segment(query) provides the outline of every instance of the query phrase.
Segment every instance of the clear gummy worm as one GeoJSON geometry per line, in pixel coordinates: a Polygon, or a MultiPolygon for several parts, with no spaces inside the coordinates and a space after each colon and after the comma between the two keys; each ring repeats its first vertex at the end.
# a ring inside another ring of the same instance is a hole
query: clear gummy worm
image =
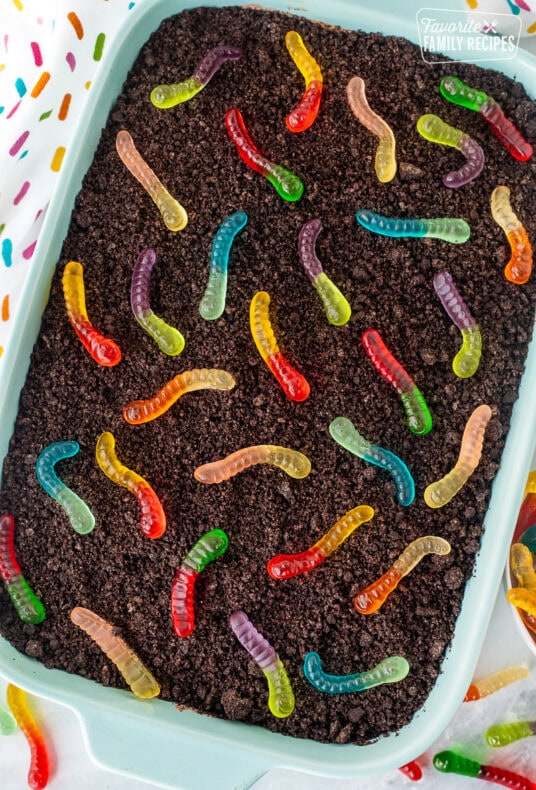
{"type": "Polygon", "coordinates": [[[19,618],[26,623],[36,625],[43,621],[45,617],[45,610],[43,604],[33,591],[23,575],[15,554],[14,538],[15,524],[13,517],[7,513],[0,517],[0,577],[8,593],[19,618]]]}
{"type": "Polygon", "coordinates": [[[269,643],[256,629],[243,611],[237,610],[230,615],[229,622],[234,634],[243,647],[247,650],[257,665],[263,672],[267,680],[269,691],[268,707],[273,715],[279,718],[286,718],[292,714],[295,704],[294,694],[284,666],[275,650],[269,643]]]}
{"type": "Polygon", "coordinates": [[[423,396],[413,380],[398,361],[387,348],[380,334],[375,330],[371,329],[362,333],[362,344],[373,365],[384,379],[392,385],[400,397],[406,416],[409,429],[415,434],[422,435],[428,434],[432,427],[432,419],[429,409],[423,396]]]}
{"type": "Polygon", "coordinates": [[[491,212],[494,220],[502,229],[506,235],[511,248],[512,255],[504,270],[505,278],[514,284],[525,284],[531,276],[533,255],[532,247],[525,229],[512,209],[510,202],[510,188],[501,185],[495,188],[491,196],[491,212]]]}
{"type": "Polygon", "coordinates": [[[428,554],[435,554],[441,556],[447,555],[451,550],[449,542],[440,537],[434,536],[424,536],[410,543],[387,572],[369,586],[357,593],[353,600],[353,605],[357,612],[368,615],[373,613],[380,609],[388,597],[396,588],[403,577],[410,573],[417,564],[428,554]]]}
{"type": "Polygon", "coordinates": [[[445,477],[429,485],[425,490],[424,499],[427,505],[432,508],[442,507],[446,504],[456,495],[476,469],[480,461],[486,428],[492,416],[492,411],[488,405],[481,405],[475,409],[468,420],[463,434],[459,456],[455,466],[445,477]]]}
{"type": "Polygon", "coordinates": [[[199,306],[200,315],[206,320],[216,320],[221,316],[225,308],[228,273],[228,265],[231,248],[236,235],[244,228],[248,221],[248,215],[243,211],[238,211],[225,218],[219,227],[213,241],[210,259],[208,283],[199,306]]]}
{"type": "Polygon", "coordinates": [[[229,391],[233,389],[236,383],[234,378],[224,370],[216,369],[193,369],[179,374],[172,379],[158,392],[151,399],[132,401],[123,408],[123,417],[128,424],[137,425],[154,420],[163,414],[181,397],[186,393],[201,390],[214,390],[229,391]]]}
{"type": "Polygon", "coordinates": [[[53,443],[44,448],[37,458],[36,465],[36,475],[39,482],[44,491],[60,504],[65,511],[72,527],[77,533],[83,535],[92,531],[95,524],[95,518],[88,505],[57,476],[54,468],[56,463],[76,455],[80,449],[79,442],[68,440],[53,443]]]}
{"type": "Polygon", "coordinates": [[[151,92],[150,99],[155,108],[168,109],[191,99],[204,88],[224,63],[238,60],[242,54],[242,49],[224,45],[220,45],[210,50],[196,67],[191,77],[179,83],[157,85],[151,92]]]}
{"type": "Polygon", "coordinates": [[[371,232],[390,237],[397,238],[407,237],[420,238],[424,237],[441,239],[447,242],[458,244],[466,242],[470,236],[470,227],[465,220],[458,218],[416,219],[403,219],[386,217],[370,210],[361,210],[356,213],[356,221],[371,232]]]}
{"type": "Polygon", "coordinates": [[[331,694],[339,694],[361,692],[379,685],[400,682],[408,675],[410,667],[406,659],[399,656],[391,656],[383,660],[373,669],[346,675],[329,675],[323,670],[320,656],[315,652],[308,652],[304,657],[303,671],[307,681],[319,691],[331,694]]]}
{"type": "Polygon", "coordinates": [[[118,459],[115,452],[115,438],[110,432],[104,432],[98,438],[96,448],[96,457],[98,465],[105,475],[113,482],[128,489],[137,499],[141,508],[140,527],[146,537],[154,539],[161,537],[166,529],[166,518],[162,506],[158,497],[147,481],[139,475],[122,464],[118,459]]]}
{"type": "Polygon", "coordinates": [[[371,109],[366,98],[365,83],[361,77],[355,76],[349,82],[346,89],[349,106],[356,117],[367,129],[379,138],[375,159],[375,170],[379,181],[383,183],[389,182],[396,176],[397,166],[395,152],[396,141],[391,128],[380,116],[371,109]]]}
{"type": "Polygon", "coordinates": [[[425,139],[435,143],[456,148],[466,157],[467,162],[457,170],[445,174],[442,179],[444,185],[449,188],[458,188],[474,180],[482,171],[485,161],[484,151],[470,136],[446,123],[436,115],[427,114],[420,117],[417,122],[417,130],[425,139]]]}
{"type": "Polygon", "coordinates": [[[302,227],[299,234],[298,247],[299,257],[307,276],[320,297],[327,319],[332,325],[339,326],[345,325],[351,317],[351,308],[347,300],[336,286],[324,272],[322,265],[316,254],[315,246],[317,238],[323,227],[320,219],[313,219],[306,222],[302,227]]]}
{"type": "Polygon", "coordinates": [[[311,463],[305,455],[295,450],[279,446],[267,445],[259,445],[243,448],[220,460],[199,466],[194,472],[194,477],[200,482],[207,484],[220,483],[236,475],[254,465],[261,464],[267,464],[275,466],[285,472],[290,476],[296,479],[303,479],[309,475],[311,468],[311,463]]]}
{"type": "Polygon", "coordinates": [[[118,364],[121,359],[121,351],[114,341],[103,336],[93,325],[89,320],[85,302],[85,293],[82,263],[71,261],[66,264],[63,274],[62,281],[67,316],[74,330],[84,347],[95,361],[102,366],[110,367],[118,364]]]}
{"type": "Polygon", "coordinates": [[[289,131],[297,133],[305,131],[314,123],[319,111],[323,87],[323,77],[319,65],[306,48],[301,36],[295,31],[288,31],[285,37],[286,47],[292,59],[305,80],[306,89],[299,103],[286,118],[286,124],[289,131]]]}
{"type": "Polygon", "coordinates": [[[333,439],[343,448],[366,461],[383,469],[390,474],[396,486],[398,502],[404,506],[408,506],[414,501],[415,493],[415,486],[413,478],[406,464],[395,454],[377,445],[372,444],[361,435],[350,420],[344,417],[337,417],[330,423],[329,432],[333,439]]]}
{"type": "Polygon", "coordinates": [[[435,755],[433,759],[433,765],[439,771],[446,773],[453,773],[469,777],[477,778],[517,790],[536,790],[536,784],[521,775],[499,767],[481,764],[477,762],[450,750],[446,750],[435,755]]]}
{"type": "Polygon", "coordinates": [[[362,524],[371,520],[374,515],[374,509],[366,505],[361,505],[349,511],[331,527],[329,531],[324,535],[313,546],[298,554],[280,554],[271,558],[267,565],[268,575],[277,580],[288,579],[311,570],[318,566],[329,556],[362,524]]]}
{"type": "Polygon", "coordinates": [[[174,198],[169,193],[152,170],[143,159],[135,147],[131,136],[127,130],[120,130],[116,137],[116,148],[120,158],[131,173],[145,189],[157,207],[167,228],[172,231],[180,231],[186,227],[188,220],[187,213],[181,204],[174,198]]]}
{"type": "Polygon", "coordinates": [[[310,391],[310,386],[304,377],[291,366],[280,351],[271,324],[269,314],[270,297],[268,293],[261,291],[255,294],[250,303],[250,328],[256,346],[263,360],[278,381],[285,393],[291,400],[301,402],[308,398],[310,391]]]}
{"type": "Polygon", "coordinates": [[[459,293],[451,275],[446,270],[435,274],[433,280],[434,289],[449,317],[460,330],[462,335],[462,347],[454,358],[452,366],[455,374],[461,378],[467,378],[475,374],[478,368],[481,356],[482,344],[481,332],[479,327],[459,293]]]}
{"type": "Polygon", "coordinates": [[[171,601],[172,620],[175,632],[181,638],[189,636],[192,632],[195,624],[194,603],[194,591],[196,579],[206,566],[224,553],[228,547],[228,537],[222,529],[214,529],[207,532],[197,541],[184,558],[177,572],[173,583],[171,601]]]}
{"type": "Polygon", "coordinates": [[[41,790],[47,786],[50,774],[49,759],[45,740],[29,707],[26,692],[12,684],[7,685],[7,702],[15,720],[27,740],[30,750],[30,766],[28,774],[28,786],[34,790],[41,790]]]}
{"type": "Polygon", "coordinates": [[[131,306],[134,316],[142,328],[149,334],[164,353],[170,356],[175,356],[181,353],[185,345],[184,337],[177,329],[169,325],[152,311],[150,303],[150,284],[151,274],[157,259],[156,253],[153,249],[147,248],[140,253],[133,270],[130,295],[131,306]]]}
{"type": "Polygon", "coordinates": [[[158,683],[136,654],[118,634],[115,627],[88,609],[80,607],[76,607],[71,610],[70,618],[73,623],[80,628],[92,638],[103,652],[115,665],[132,691],[137,697],[145,699],[156,697],[161,691],[158,683]]]}
{"type": "Polygon", "coordinates": [[[476,701],[480,699],[496,693],[508,685],[526,678],[530,675],[529,670],[523,666],[512,666],[501,670],[485,677],[479,681],[471,684],[464,699],[464,702],[476,701]]]}

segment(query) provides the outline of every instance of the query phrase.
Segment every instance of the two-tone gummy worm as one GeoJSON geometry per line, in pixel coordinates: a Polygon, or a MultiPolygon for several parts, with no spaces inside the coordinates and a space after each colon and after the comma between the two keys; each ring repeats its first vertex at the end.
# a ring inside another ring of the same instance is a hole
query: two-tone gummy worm
{"type": "MultiPolygon", "coordinates": [[[[536,553],[536,523],[520,534],[519,541],[523,544],[529,549],[531,553],[536,553]]],[[[533,520],[536,522],[536,518],[533,520]]]]}
{"type": "Polygon", "coordinates": [[[489,727],[485,734],[485,739],[489,746],[496,748],[501,748],[522,739],[536,735],[536,721],[519,721],[517,722],[505,723],[489,727]]]}
{"type": "Polygon", "coordinates": [[[150,284],[151,274],[157,259],[156,253],[153,249],[147,248],[140,253],[133,270],[130,295],[131,308],[136,319],[140,325],[156,343],[162,352],[170,356],[175,356],[181,353],[185,345],[184,337],[177,329],[169,325],[152,311],[150,301],[150,284]]]}
{"type": "Polygon", "coordinates": [[[429,409],[421,392],[407,372],[387,348],[380,334],[375,330],[371,329],[362,333],[362,344],[373,365],[384,379],[392,385],[398,394],[403,406],[409,428],[414,434],[423,435],[428,434],[432,427],[432,419],[429,409]]]}
{"type": "Polygon", "coordinates": [[[449,272],[444,271],[435,273],[433,280],[434,289],[449,317],[462,333],[462,346],[453,361],[452,366],[455,374],[461,378],[467,378],[475,374],[479,365],[482,349],[482,341],[480,329],[461,296],[449,272]]]}
{"type": "Polygon", "coordinates": [[[414,219],[406,219],[385,217],[371,210],[361,210],[356,213],[356,219],[358,223],[371,232],[381,235],[396,238],[410,237],[415,238],[437,238],[451,243],[458,244],[466,242],[470,236],[470,227],[465,220],[458,218],[414,219]]]}
{"type": "Polygon", "coordinates": [[[137,499],[141,509],[140,526],[143,533],[146,537],[154,539],[161,537],[166,529],[166,518],[160,500],[148,482],[142,477],[122,464],[118,459],[115,452],[115,438],[110,432],[104,432],[98,438],[96,448],[96,457],[98,465],[105,475],[115,483],[128,489],[137,499]]]}
{"type": "Polygon", "coordinates": [[[195,624],[194,603],[194,589],[197,578],[207,565],[222,555],[228,549],[228,538],[225,532],[220,529],[212,529],[204,534],[187,553],[177,571],[172,588],[171,603],[172,620],[175,632],[179,637],[187,637],[192,633],[195,624]]]}
{"type": "Polygon", "coordinates": [[[43,604],[33,591],[23,575],[15,554],[14,538],[15,524],[13,517],[7,513],[0,517],[0,576],[10,597],[18,616],[23,622],[36,625],[43,621],[45,617],[45,610],[43,604]]]}
{"type": "Polygon", "coordinates": [[[186,227],[188,220],[187,213],[181,204],[174,198],[170,194],[152,170],[138,152],[128,131],[120,130],[116,137],[116,149],[121,159],[127,168],[145,189],[157,207],[167,228],[172,231],[180,231],[186,227]]]}
{"type": "Polygon", "coordinates": [[[36,476],[44,491],[52,497],[65,511],[72,527],[77,533],[83,535],[92,531],[95,524],[95,518],[88,505],[57,476],[54,468],[57,463],[65,459],[75,456],[81,449],[77,441],[66,440],[53,443],[47,446],[39,455],[36,462],[36,476]]]}
{"type": "Polygon", "coordinates": [[[495,188],[491,196],[491,212],[494,219],[506,235],[511,248],[512,255],[504,270],[505,278],[514,284],[525,284],[531,276],[533,258],[532,249],[526,230],[512,209],[510,202],[510,188],[501,185],[495,188]]]}
{"type": "Polygon", "coordinates": [[[322,265],[316,254],[315,247],[317,238],[323,227],[320,218],[307,221],[302,227],[299,236],[298,247],[299,257],[307,276],[320,297],[327,319],[332,325],[339,326],[345,325],[351,317],[351,308],[347,300],[323,270],[322,265]]]}
{"type": "Polygon", "coordinates": [[[484,151],[470,136],[458,129],[449,125],[436,115],[427,114],[420,117],[417,122],[417,130],[426,140],[443,145],[455,148],[461,152],[467,160],[465,164],[457,170],[445,174],[442,179],[444,185],[449,188],[458,188],[474,180],[482,171],[485,161],[484,151]]]}
{"type": "Polygon", "coordinates": [[[71,621],[91,637],[103,652],[115,665],[134,694],[139,698],[146,699],[156,697],[160,692],[159,685],[150,671],[146,668],[137,655],[117,632],[117,628],[90,610],[82,607],[74,607],[70,614],[71,621]]]}
{"type": "Polygon", "coordinates": [[[288,579],[316,568],[329,556],[362,524],[371,520],[374,515],[374,509],[366,505],[361,505],[347,512],[335,525],[312,546],[305,551],[297,554],[279,554],[270,559],[267,565],[268,575],[277,580],[288,579]]]}
{"type": "Polygon", "coordinates": [[[311,468],[311,464],[308,458],[300,452],[292,449],[279,446],[267,445],[259,445],[243,448],[220,460],[199,466],[194,472],[194,477],[200,482],[207,484],[218,484],[257,464],[267,464],[277,467],[295,479],[303,479],[309,475],[311,468]]]}
{"type": "Polygon", "coordinates": [[[151,92],[150,99],[155,108],[167,109],[190,100],[205,87],[224,63],[238,60],[242,54],[242,49],[225,45],[220,45],[210,50],[196,67],[191,77],[179,83],[157,85],[151,92]]]}
{"type": "Polygon", "coordinates": [[[225,308],[228,274],[228,265],[231,248],[236,235],[244,228],[248,221],[248,215],[243,211],[238,211],[225,218],[219,227],[213,241],[210,259],[208,283],[199,306],[200,315],[206,320],[216,320],[221,316],[225,308]]]}
{"type": "Polygon", "coordinates": [[[415,487],[413,478],[406,464],[395,454],[377,445],[373,444],[362,436],[349,419],[344,417],[336,417],[329,426],[329,431],[333,439],[345,449],[367,462],[377,466],[389,472],[396,486],[398,502],[404,506],[408,506],[414,501],[415,493],[415,487]]]}
{"type": "Polygon", "coordinates": [[[444,98],[455,104],[480,113],[490,125],[494,133],[514,158],[525,162],[533,156],[533,148],[524,138],[512,122],[504,114],[501,108],[491,96],[472,88],[453,75],[442,78],[440,85],[440,91],[444,98]]]}
{"type": "Polygon", "coordinates": [[[283,167],[272,162],[263,155],[253,142],[245,125],[243,117],[238,108],[234,107],[226,112],[225,119],[226,127],[230,137],[243,161],[252,169],[265,177],[272,185],[283,199],[290,202],[300,200],[305,187],[299,177],[283,167]]]}
{"type": "Polygon", "coordinates": [[[243,611],[237,610],[230,615],[229,621],[231,629],[238,640],[247,651],[264,674],[267,680],[269,692],[268,705],[270,711],[276,718],[285,718],[291,715],[295,706],[295,700],[291,684],[283,664],[274,648],[270,644],[257,630],[243,611]]]}
{"type": "Polygon", "coordinates": [[[8,705],[17,724],[27,740],[30,750],[30,766],[27,779],[29,787],[33,790],[41,790],[47,786],[50,774],[49,759],[45,739],[29,707],[27,695],[23,690],[12,684],[8,684],[6,696],[8,705]]]}
{"type": "Polygon", "coordinates": [[[439,771],[445,773],[453,773],[464,776],[480,779],[518,790],[536,790],[536,785],[526,778],[518,774],[496,766],[481,764],[477,762],[450,750],[446,750],[435,755],[433,759],[433,765],[439,771]]]}
{"type": "Polygon", "coordinates": [[[439,508],[444,506],[457,494],[477,468],[481,458],[485,432],[492,415],[492,411],[488,405],[481,405],[474,410],[466,424],[462,438],[460,452],[455,466],[447,475],[427,487],[424,494],[424,499],[427,505],[432,508],[439,508]]]}
{"type": "Polygon", "coordinates": [[[479,681],[472,683],[469,687],[463,702],[469,702],[476,701],[496,693],[512,683],[525,679],[530,675],[529,670],[523,666],[511,666],[503,669],[490,675],[485,677],[479,681]]]}
{"type": "Polygon", "coordinates": [[[255,294],[250,303],[250,329],[256,346],[263,360],[277,380],[285,393],[291,400],[301,402],[308,398],[310,391],[310,386],[306,380],[286,359],[281,352],[273,331],[269,315],[270,297],[268,293],[261,291],[255,294]]]}
{"type": "Polygon", "coordinates": [[[385,574],[370,585],[357,593],[353,600],[353,605],[357,612],[369,615],[379,610],[388,597],[396,588],[403,577],[410,573],[417,564],[428,554],[435,554],[439,556],[444,556],[450,553],[451,549],[449,542],[440,537],[434,536],[424,536],[410,543],[385,574]]]}
{"type": "Polygon", "coordinates": [[[301,36],[295,31],[288,31],[285,37],[285,43],[289,54],[305,80],[306,86],[305,91],[299,103],[286,118],[286,124],[289,131],[297,133],[302,132],[309,128],[317,117],[320,105],[323,87],[323,76],[319,65],[306,48],[301,36]]]}
{"type": "Polygon", "coordinates": [[[360,122],[379,139],[375,157],[375,170],[379,181],[383,183],[389,182],[395,177],[397,168],[395,153],[396,141],[392,130],[385,120],[370,108],[366,97],[364,80],[360,77],[355,75],[349,82],[346,89],[348,102],[353,113],[360,122]]]}
{"type": "Polygon", "coordinates": [[[524,498],[518,516],[514,533],[521,534],[520,541],[529,547],[533,553],[536,552],[536,470],[529,473],[524,493],[524,498]]]}
{"type": "Polygon", "coordinates": [[[222,369],[193,369],[179,374],[172,379],[158,392],[151,399],[132,401],[123,408],[123,417],[128,424],[137,425],[149,422],[161,416],[180,398],[187,393],[200,390],[212,390],[229,391],[233,389],[236,383],[232,375],[222,369]]]}
{"type": "Polygon", "coordinates": [[[66,264],[63,274],[62,281],[67,316],[74,330],[84,347],[95,361],[102,366],[111,367],[117,365],[121,359],[121,351],[114,341],[103,336],[93,325],[89,320],[85,302],[85,292],[83,274],[84,270],[82,264],[75,261],[71,261],[66,264]]]}
{"type": "Polygon", "coordinates": [[[308,652],[304,657],[303,671],[308,682],[318,690],[330,694],[339,694],[361,692],[379,685],[400,682],[408,675],[410,667],[406,659],[399,656],[391,656],[381,661],[377,666],[370,670],[344,675],[332,675],[324,672],[319,654],[315,652],[308,652]]]}

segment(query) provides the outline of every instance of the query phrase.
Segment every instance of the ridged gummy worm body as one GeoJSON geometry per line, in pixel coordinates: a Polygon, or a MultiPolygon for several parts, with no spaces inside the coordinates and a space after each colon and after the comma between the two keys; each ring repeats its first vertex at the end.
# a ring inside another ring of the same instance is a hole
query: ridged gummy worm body
{"type": "Polygon", "coordinates": [[[53,443],[44,448],[39,455],[36,462],[36,476],[44,491],[60,504],[65,511],[72,527],[77,533],[83,535],[92,531],[95,524],[95,518],[88,505],[57,476],[54,468],[56,463],[76,455],[80,449],[79,442],[68,440],[53,443]]]}

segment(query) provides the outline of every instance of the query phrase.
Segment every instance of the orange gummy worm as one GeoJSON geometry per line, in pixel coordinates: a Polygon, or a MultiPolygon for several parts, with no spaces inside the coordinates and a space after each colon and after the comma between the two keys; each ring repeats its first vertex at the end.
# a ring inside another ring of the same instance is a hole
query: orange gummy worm
{"type": "Polygon", "coordinates": [[[311,464],[308,458],[300,452],[284,447],[269,445],[258,445],[241,449],[220,460],[200,466],[194,471],[194,477],[200,482],[208,484],[219,483],[232,477],[244,470],[256,464],[268,464],[278,467],[295,479],[303,479],[308,475],[311,469],[311,464]]]}
{"type": "Polygon", "coordinates": [[[7,703],[20,729],[23,733],[28,743],[31,753],[30,766],[28,776],[28,783],[32,790],[41,790],[47,786],[50,772],[48,756],[45,742],[42,734],[29,708],[26,693],[21,689],[12,684],[8,684],[7,691],[7,703]]]}
{"type": "Polygon", "coordinates": [[[532,248],[524,227],[512,209],[510,203],[510,188],[501,185],[495,188],[491,196],[491,212],[494,219],[506,234],[512,253],[511,257],[504,271],[506,279],[515,284],[524,284],[529,279],[532,269],[532,248]]]}

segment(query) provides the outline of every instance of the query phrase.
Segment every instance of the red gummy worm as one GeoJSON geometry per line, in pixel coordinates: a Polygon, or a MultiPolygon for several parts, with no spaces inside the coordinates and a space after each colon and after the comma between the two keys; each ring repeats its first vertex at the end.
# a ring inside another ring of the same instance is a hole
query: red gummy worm
{"type": "Polygon", "coordinates": [[[367,354],[378,371],[396,390],[398,394],[408,393],[416,386],[415,383],[403,367],[389,351],[379,333],[373,329],[369,329],[362,334],[362,344],[367,354]]]}
{"type": "Polygon", "coordinates": [[[299,402],[306,400],[309,396],[310,392],[310,386],[306,379],[288,362],[281,352],[277,352],[267,357],[265,361],[268,367],[280,384],[287,397],[294,401],[299,402]]]}
{"type": "Polygon", "coordinates": [[[422,771],[421,767],[417,761],[413,760],[398,769],[411,781],[420,781],[422,778],[422,771]]]}
{"type": "Polygon", "coordinates": [[[536,523],[536,493],[528,492],[525,496],[521,507],[519,513],[516,525],[515,534],[521,534],[536,523]]]}
{"type": "Polygon", "coordinates": [[[141,509],[140,524],[141,529],[145,536],[152,539],[160,538],[164,533],[166,529],[166,518],[160,501],[154,490],[148,485],[137,485],[134,492],[141,509]]]}
{"type": "Polygon", "coordinates": [[[268,173],[270,166],[269,160],[261,153],[252,140],[245,126],[242,113],[235,107],[228,109],[225,115],[225,123],[229,134],[238,151],[239,155],[242,159],[250,168],[264,176],[268,173]]]}
{"type": "Polygon", "coordinates": [[[184,563],[178,569],[173,585],[172,592],[172,618],[175,632],[181,637],[186,637],[190,635],[194,628],[195,619],[194,610],[194,593],[195,583],[199,573],[184,563]]]}
{"type": "Polygon", "coordinates": [[[8,583],[15,577],[23,574],[16,559],[14,544],[14,530],[15,526],[13,517],[8,514],[0,516],[0,577],[2,581],[8,583]]]}
{"type": "Polygon", "coordinates": [[[115,342],[111,339],[106,337],[87,320],[83,316],[72,314],[69,317],[74,330],[81,342],[88,352],[97,363],[106,367],[111,367],[117,365],[121,359],[121,351],[115,342]]]}
{"type": "Polygon", "coordinates": [[[481,764],[479,769],[478,778],[515,790],[536,790],[536,785],[527,778],[508,770],[494,766],[481,764]]]}
{"type": "Polygon", "coordinates": [[[302,132],[309,128],[313,123],[318,115],[323,89],[323,83],[317,80],[313,80],[308,85],[299,103],[286,118],[286,125],[290,132],[302,132]]]}
{"type": "Polygon", "coordinates": [[[291,578],[295,576],[306,572],[315,568],[325,560],[325,554],[317,546],[313,546],[305,551],[298,554],[280,554],[275,556],[270,559],[267,565],[268,572],[271,577],[278,580],[291,578]]]}

